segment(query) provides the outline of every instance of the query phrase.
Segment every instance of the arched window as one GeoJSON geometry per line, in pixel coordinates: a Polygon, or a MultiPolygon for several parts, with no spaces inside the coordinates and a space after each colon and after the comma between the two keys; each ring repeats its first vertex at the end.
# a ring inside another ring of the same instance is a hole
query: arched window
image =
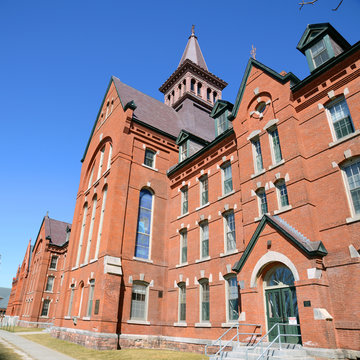
{"type": "Polygon", "coordinates": [[[108,187],[106,184],[103,191],[102,201],[102,205],[100,217],[98,232],[97,239],[95,254],[94,259],[98,259],[99,250],[100,248],[100,244],[102,232],[103,223],[105,210],[107,193],[108,187]]]}
{"type": "Polygon", "coordinates": [[[277,194],[278,200],[279,209],[283,209],[289,206],[289,203],[287,189],[284,179],[279,179],[275,184],[277,190],[277,194]]]}
{"type": "Polygon", "coordinates": [[[104,160],[105,147],[104,145],[100,151],[100,158],[98,172],[97,176],[97,180],[101,177],[102,173],[103,162],[104,160]]]}
{"type": "Polygon", "coordinates": [[[88,185],[88,188],[90,188],[92,184],[92,182],[94,171],[95,164],[93,164],[90,174],[88,185]]]}
{"type": "Polygon", "coordinates": [[[360,157],[355,157],[346,162],[342,168],[345,180],[346,188],[348,195],[352,216],[356,217],[360,216],[360,157]]]}
{"type": "Polygon", "coordinates": [[[178,316],[179,322],[185,322],[186,320],[186,284],[183,282],[178,284],[179,290],[179,312],[178,316]]]}
{"type": "Polygon", "coordinates": [[[86,314],[87,317],[90,317],[92,312],[93,302],[94,292],[95,284],[95,280],[93,279],[88,283],[90,283],[89,292],[88,302],[86,314]]]}
{"type": "Polygon", "coordinates": [[[258,198],[259,211],[259,215],[261,218],[264,214],[268,213],[267,197],[266,196],[265,189],[263,188],[259,188],[261,189],[257,190],[256,194],[258,198]]]}
{"type": "Polygon", "coordinates": [[[200,281],[200,322],[209,322],[210,318],[210,308],[209,287],[209,283],[208,279],[203,279],[200,281]]]}
{"type": "Polygon", "coordinates": [[[195,80],[193,79],[191,79],[190,90],[194,92],[195,92],[195,80]]]}
{"type": "Polygon", "coordinates": [[[111,165],[112,149],[112,144],[110,144],[109,149],[108,159],[107,166],[107,170],[110,169],[111,165]]]}
{"type": "Polygon", "coordinates": [[[80,259],[82,247],[84,234],[86,223],[87,212],[88,208],[88,204],[86,203],[85,202],[83,209],[83,217],[81,229],[80,237],[79,241],[78,250],[76,261],[76,265],[74,266],[78,267],[80,259]]]}
{"type": "Polygon", "coordinates": [[[202,84],[200,83],[198,83],[197,90],[197,95],[200,96],[201,96],[201,92],[202,84]]]}
{"type": "Polygon", "coordinates": [[[135,257],[137,257],[145,259],[149,259],[150,241],[151,231],[152,209],[153,196],[150,191],[146,189],[142,189],[140,193],[139,208],[137,228],[137,233],[135,249],[135,257]]]}
{"type": "Polygon", "coordinates": [[[217,94],[215,91],[213,94],[213,102],[215,103],[217,99],[217,94]]]}
{"type": "Polygon", "coordinates": [[[210,101],[211,101],[211,90],[209,87],[207,90],[207,100],[210,101]]]}
{"type": "Polygon", "coordinates": [[[92,207],[91,221],[90,224],[88,236],[87,246],[84,260],[84,264],[86,264],[88,263],[91,246],[93,231],[96,214],[97,199],[97,195],[95,194],[93,198],[92,207]]]}

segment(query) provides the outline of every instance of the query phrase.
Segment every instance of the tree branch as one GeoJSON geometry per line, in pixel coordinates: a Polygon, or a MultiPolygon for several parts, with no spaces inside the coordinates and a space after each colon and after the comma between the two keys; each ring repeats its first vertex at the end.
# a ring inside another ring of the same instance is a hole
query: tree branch
{"type": "Polygon", "coordinates": [[[331,9],[334,11],[337,11],[341,4],[342,4],[343,0],[341,0],[338,5],[335,9],[331,9]]]}
{"type": "Polygon", "coordinates": [[[303,2],[299,3],[300,7],[299,10],[301,10],[304,5],[310,5],[310,4],[312,5],[319,0],[306,1],[302,0],[302,1],[303,2]]]}

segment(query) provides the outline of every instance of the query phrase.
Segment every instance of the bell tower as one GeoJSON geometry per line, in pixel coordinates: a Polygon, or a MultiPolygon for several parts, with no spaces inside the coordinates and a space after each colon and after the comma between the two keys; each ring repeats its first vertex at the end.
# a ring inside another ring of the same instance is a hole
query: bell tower
{"type": "Polygon", "coordinates": [[[221,98],[222,91],[227,85],[227,83],[210,72],[209,71],[199,45],[197,37],[195,34],[195,27],[193,24],[191,33],[184,51],[178,66],[174,73],[171,75],[159,89],[164,95],[164,103],[179,111],[186,100],[188,100],[202,107],[210,112],[216,101],[221,98]]]}

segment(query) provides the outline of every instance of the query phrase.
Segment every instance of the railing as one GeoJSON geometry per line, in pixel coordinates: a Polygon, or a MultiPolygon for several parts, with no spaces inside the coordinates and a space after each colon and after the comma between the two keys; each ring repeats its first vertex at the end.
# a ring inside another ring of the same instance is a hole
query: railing
{"type": "Polygon", "coordinates": [[[292,325],[285,323],[275,323],[271,328],[258,342],[257,344],[253,346],[246,349],[246,360],[248,360],[248,351],[250,350],[252,351],[259,346],[260,346],[261,350],[261,354],[257,358],[256,360],[258,360],[262,359],[264,355],[273,344],[278,340],[280,351],[282,348],[281,336],[288,337],[301,337],[301,335],[299,334],[282,334],[280,330],[280,326],[295,326],[299,327],[300,325],[299,324],[293,325],[292,325]],[[277,336],[269,343],[265,349],[266,350],[262,350],[264,345],[263,341],[269,336],[270,332],[274,330],[275,328],[276,326],[277,328],[277,336]]]}
{"type": "Polygon", "coordinates": [[[256,336],[254,337],[261,336],[262,332],[262,326],[259,324],[244,324],[234,323],[234,325],[232,326],[216,340],[210,344],[205,345],[205,355],[207,356],[213,356],[215,357],[220,356],[221,359],[224,351],[224,349],[232,344],[235,338],[237,338],[237,345],[239,342],[239,336],[242,335],[251,335],[251,337],[256,336]],[[253,326],[255,327],[255,331],[250,333],[248,332],[239,332],[239,326],[253,326]],[[208,355],[207,350],[208,352],[208,346],[219,346],[219,350],[214,354],[210,355],[208,355]],[[236,328],[236,334],[229,340],[223,340],[223,339],[233,328],[236,328]],[[258,334],[256,331],[257,328],[260,328],[260,332],[258,334]]]}

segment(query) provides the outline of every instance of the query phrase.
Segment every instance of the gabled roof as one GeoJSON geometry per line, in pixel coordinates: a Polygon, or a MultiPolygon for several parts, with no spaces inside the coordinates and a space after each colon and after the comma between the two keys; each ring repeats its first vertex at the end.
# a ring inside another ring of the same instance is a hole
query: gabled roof
{"type": "Polygon", "coordinates": [[[219,99],[221,100],[217,100],[214,106],[210,115],[210,117],[215,118],[217,118],[223,111],[227,110],[232,111],[234,105],[231,103],[227,101],[223,100],[219,99]]]}
{"type": "Polygon", "coordinates": [[[313,45],[326,35],[329,34],[332,39],[345,50],[351,46],[336,29],[332,27],[331,23],[320,23],[316,24],[309,24],[303,34],[296,48],[304,54],[305,50],[313,45]]]}
{"type": "Polygon", "coordinates": [[[176,141],[176,144],[179,145],[188,139],[193,140],[193,141],[202,145],[207,145],[209,142],[185,130],[181,130],[179,135],[176,141]]]}
{"type": "Polygon", "coordinates": [[[233,271],[240,272],[245,263],[253,249],[258,239],[266,224],[268,224],[288,239],[292,243],[297,247],[303,251],[308,257],[312,257],[323,256],[327,255],[327,251],[321,241],[311,241],[284,220],[278,216],[264,215],[256,229],[250,241],[240,259],[240,260],[235,263],[232,269],[233,271]]]}
{"type": "Polygon", "coordinates": [[[253,67],[255,67],[261,70],[275,80],[283,84],[289,81],[293,84],[300,81],[291,71],[285,75],[280,74],[268,67],[256,60],[252,58],[250,58],[247,65],[236,99],[232,113],[227,117],[231,121],[235,119],[237,115],[242,99],[246,86],[247,81],[253,67]]]}
{"type": "Polygon", "coordinates": [[[178,67],[187,59],[191,60],[194,63],[202,68],[206,70],[208,70],[206,63],[203,56],[198,42],[194,32],[194,27],[193,25],[192,32],[192,33],[188,39],[188,41],[185,49],[181,59],[179,63],[178,67]]]}

